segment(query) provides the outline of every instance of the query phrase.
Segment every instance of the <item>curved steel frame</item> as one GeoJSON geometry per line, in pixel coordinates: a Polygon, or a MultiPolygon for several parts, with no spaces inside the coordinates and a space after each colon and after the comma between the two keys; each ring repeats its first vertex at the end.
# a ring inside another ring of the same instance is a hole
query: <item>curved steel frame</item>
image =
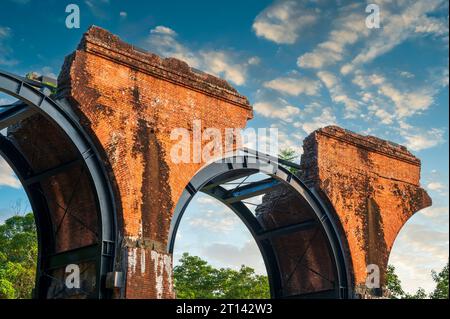
{"type": "Polygon", "coordinates": [[[343,246],[332,216],[326,207],[316,195],[302,183],[300,179],[279,164],[290,165],[286,161],[280,160],[267,155],[255,152],[251,155],[249,150],[243,150],[247,154],[231,157],[208,165],[197,173],[184,190],[175,209],[169,233],[168,253],[173,253],[178,226],[187,207],[192,199],[199,191],[212,196],[226,205],[243,221],[253,236],[259,248],[265,263],[271,289],[271,297],[276,298],[283,298],[282,291],[281,275],[274,249],[268,239],[273,236],[292,233],[304,229],[310,228],[310,221],[265,232],[256,218],[242,201],[247,198],[253,197],[267,192],[279,183],[290,185],[293,190],[306,201],[314,212],[327,237],[336,269],[337,285],[333,291],[314,295],[313,298],[350,298],[351,295],[347,263],[343,253],[343,246]],[[252,183],[234,190],[230,196],[230,191],[219,185],[234,181],[259,172],[269,175],[269,179],[252,183]]]}
{"type": "MultiPolygon", "coordinates": [[[[34,173],[26,160],[13,144],[3,137],[0,140],[0,154],[5,157],[23,184],[34,212],[38,230],[39,246],[39,254],[36,291],[35,296],[39,298],[46,298],[45,279],[41,276],[49,265],[63,266],[69,264],[86,261],[96,261],[96,267],[97,281],[95,295],[89,296],[95,298],[110,298],[110,293],[105,287],[106,274],[113,270],[117,235],[115,207],[112,189],[100,157],[93,144],[76,119],[62,103],[53,100],[44,93],[38,90],[24,78],[0,71],[0,91],[17,99],[22,102],[1,108],[4,110],[0,113],[0,130],[36,113],[40,113],[59,127],[76,148],[83,163],[89,175],[95,192],[99,214],[98,218],[99,224],[99,244],[49,256],[48,247],[53,247],[53,239],[50,235],[51,225],[48,208],[44,198],[39,191],[39,183],[27,184],[23,182],[32,177],[34,173]]],[[[64,166],[56,169],[63,170],[64,166]]]]}

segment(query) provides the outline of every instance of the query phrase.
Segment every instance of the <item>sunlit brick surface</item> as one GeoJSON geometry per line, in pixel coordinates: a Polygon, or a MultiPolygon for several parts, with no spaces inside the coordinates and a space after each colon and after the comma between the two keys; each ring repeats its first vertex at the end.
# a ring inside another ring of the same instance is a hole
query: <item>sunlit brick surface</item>
{"type": "Polygon", "coordinates": [[[67,58],[59,79],[60,95],[66,97],[79,115],[83,125],[95,139],[103,153],[104,159],[116,189],[116,195],[125,252],[127,280],[126,298],[169,298],[173,296],[171,277],[172,259],[165,254],[171,217],[179,196],[189,181],[203,164],[174,164],[170,157],[171,147],[177,142],[170,139],[171,130],[175,128],[186,128],[192,132],[193,120],[202,120],[202,129],[209,127],[222,129],[229,128],[243,128],[252,116],[252,110],[246,98],[238,94],[227,82],[209,75],[192,71],[187,64],[175,59],[163,59],[150,53],[144,53],[125,43],[104,30],[93,27],[86,33],[77,51],[67,58]]]}
{"type": "MultiPolygon", "coordinates": [[[[173,298],[172,257],[167,254],[168,233],[174,208],[184,188],[204,163],[175,164],[170,157],[172,146],[179,141],[170,139],[171,130],[183,127],[193,133],[193,120],[202,120],[202,128],[244,128],[253,115],[248,100],[222,79],[193,70],[181,60],[167,59],[137,49],[104,30],[92,26],[84,36],[77,50],[66,59],[58,80],[58,98],[65,98],[96,145],[109,175],[116,201],[119,236],[119,248],[116,255],[116,270],[126,273],[126,284],[124,290],[115,292],[115,298],[173,298]]],[[[419,184],[421,162],[403,147],[372,137],[364,137],[336,127],[327,127],[313,132],[304,142],[301,177],[309,186],[316,188],[334,213],[350,267],[351,285],[357,290],[365,284],[367,264],[379,264],[383,279],[390,251],[400,229],[415,212],[432,204],[431,200],[419,184]]],[[[63,251],[97,242],[96,234],[88,229],[97,229],[97,212],[89,180],[80,173],[80,166],[42,182],[53,216],[54,224],[60,224],[61,231],[57,240],[57,250],[63,251]],[[70,204],[72,217],[61,222],[65,207],[70,204]],[[76,187],[76,197],[70,191],[76,187]]],[[[289,295],[333,288],[334,275],[326,239],[323,233],[306,232],[275,240],[274,245],[283,275],[293,274],[283,279],[284,293],[289,295]],[[304,255],[304,272],[297,270],[296,259],[304,255]],[[316,241],[315,249],[309,252],[308,241],[316,241]],[[320,269],[321,276],[310,269],[320,269]]],[[[77,155],[70,145],[63,145],[61,132],[39,116],[34,116],[9,129],[9,136],[30,160],[30,164],[37,172],[72,161],[77,155]]],[[[287,195],[274,206],[271,202],[280,196],[275,191],[264,197],[263,204],[258,209],[258,219],[266,229],[272,229],[311,218],[312,214],[306,204],[297,198],[287,195]]]]}
{"type": "Polygon", "coordinates": [[[366,264],[376,264],[380,267],[382,284],[390,252],[396,237],[402,227],[415,212],[431,205],[431,199],[420,186],[420,160],[413,156],[405,147],[373,137],[362,136],[336,127],[327,127],[314,132],[304,140],[304,153],[302,157],[302,179],[315,188],[330,202],[339,219],[349,251],[347,255],[353,268],[354,279],[356,288],[364,286],[366,279],[366,264]]]}

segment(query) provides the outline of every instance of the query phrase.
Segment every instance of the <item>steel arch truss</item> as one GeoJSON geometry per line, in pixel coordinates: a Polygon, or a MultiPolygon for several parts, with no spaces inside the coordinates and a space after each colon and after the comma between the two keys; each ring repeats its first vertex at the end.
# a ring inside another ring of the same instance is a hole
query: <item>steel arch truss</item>
{"type": "Polygon", "coordinates": [[[29,198],[36,220],[39,242],[39,253],[35,297],[40,298],[107,298],[112,294],[105,286],[106,275],[113,270],[116,236],[116,219],[113,195],[106,173],[95,148],[68,107],[61,101],[56,101],[49,97],[44,88],[40,88],[26,79],[0,71],[0,91],[18,100],[15,104],[0,106],[0,130],[8,128],[8,136],[0,135],[0,155],[4,157],[11,166],[20,180],[29,198]],[[69,290],[65,282],[66,275],[66,265],[75,264],[79,266],[82,286],[69,290]],[[88,244],[83,243],[83,237],[90,238],[88,244]],[[69,184],[72,176],[78,176],[69,184]],[[24,133],[23,139],[19,133],[24,133]],[[84,202],[85,206],[79,205],[84,202]]]}
{"type": "Polygon", "coordinates": [[[332,216],[315,193],[306,187],[286,166],[293,166],[298,169],[297,165],[249,150],[244,150],[243,154],[215,162],[200,170],[184,190],[176,207],[170,228],[168,252],[173,253],[177,230],[184,212],[195,195],[200,192],[210,195],[230,208],[245,224],[255,239],[265,263],[271,289],[271,295],[275,298],[347,298],[351,296],[348,269],[343,253],[343,247],[332,216]],[[260,204],[250,203],[250,199],[260,195],[264,196],[260,204]],[[255,214],[249,208],[250,204],[257,206],[255,214]],[[251,178],[258,175],[259,179],[251,178]]]}

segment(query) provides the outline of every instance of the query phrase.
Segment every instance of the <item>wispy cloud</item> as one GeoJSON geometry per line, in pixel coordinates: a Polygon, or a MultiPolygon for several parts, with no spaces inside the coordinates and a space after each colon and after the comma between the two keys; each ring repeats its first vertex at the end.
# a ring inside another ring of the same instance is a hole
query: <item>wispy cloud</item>
{"type": "Polygon", "coordinates": [[[388,52],[410,38],[431,34],[448,40],[448,14],[446,18],[435,18],[428,15],[449,2],[442,0],[428,0],[426,1],[405,1],[394,3],[384,2],[381,6],[383,23],[382,28],[374,30],[371,34],[370,41],[366,42],[364,47],[360,51],[352,60],[341,68],[341,72],[346,74],[357,69],[362,65],[371,61],[388,52]]]}
{"type": "Polygon", "coordinates": [[[317,95],[320,88],[320,82],[318,81],[305,78],[284,77],[280,77],[264,83],[264,87],[272,89],[288,95],[297,96],[301,94],[311,95],[317,95]]]}
{"type": "Polygon", "coordinates": [[[166,57],[173,57],[184,61],[193,67],[217,76],[221,76],[237,85],[244,85],[247,77],[247,70],[250,65],[255,65],[258,61],[258,57],[250,57],[246,59],[239,58],[232,51],[200,49],[196,51],[184,45],[178,40],[178,36],[176,32],[170,28],[165,26],[158,26],[151,30],[145,42],[146,48],[166,57]]]}
{"type": "Polygon", "coordinates": [[[233,269],[239,269],[243,265],[249,266],[255,269],[256,272],[260,274],[266,274],[265,266],[260,252],[254,241],[248,241],[241,246],[235,245],[228,243],[213,243],[207,246],[202,250],[207,259],[233,269]]]}
{"type": "Polygon", "coordinates": [[[351,97],[345,92],[344,87],[340,83],[338,79],[335,75],[330,72],[326,71],[318,71],[317,75],[321,81],[325,84],[330,94],[331,100],[335,103],[344,105],[344,118],[349,119],[357,118],[360,111],[359,102],[351,97]]]}
{"type": "Polygon", "coordinates": [[[426,149],[431,148],[444,143],[445,141],[444,135],[446,130],[438,128],[421,129],[413,127],[409,127],[407,128],[400,128],[399,132],[401,136],[404,140],[404,144],[411,150],[416,151],[420,151],[426,149]]]}
{"type": "Polygon", "coordinates": [[[332,27],[326,40],[317,44],[315,48],[299,56],[297,62],[298,66],[302,68],[322,69],[339,64],[342,73],[347,74],[359,69],[363,65],[374,60],[390,51],[410,38],[417,38],[427,36],[431,36],[442,39],[448,45],[448,15],[444,17],[432,16],[436,10],[441,10],[443,6],[448,6],[445,0],[437,0],[423,1],[407,0],[394,2],[390,1],[378,1],[381,14],[381,29],[368,29],[365,24],[366,14],[364,10],[365,6],[363,2],[340,7],[336,13],[337,17],[331,21],[332,27]]]}
{"type": "Polygon", "coordinates": [[[427,188],[431,190],[442,190],[446,188],[447,187],[443,184],[439,182],[432,182],[428,184],[427,183],[427,188]]]}
{"type": "Polygon", "coordinates": [[[0,187],[3,186],[10,187],[18,189],[22,187],[20,182],[15,175],[10,167],[5,160],[1,157],[0,158],[0,187]]]}
{"type": "Polygon", "coordinates": [[[300,109],[294,106],[290,105],[282,105],[286,103],[286,102],[280,99],[279,104],[275,104],[271,102],[262,101],[254,104],[253,108],[256,113],[264,117],[274,119],[278,119],[282,120],[286,122],[293,122],[296,116],[300,114],[300,109]]]}
{"type": "Polygon", "coordinates": [[[434,287],[434,283],[431,279],[431,270],[435,270],[440,271],[448,261],[449,239],[448,227],[449,219],[449,208],[440,206],[436,207],[433,206],[425,209],[413,216],[405,227],[401,231],[395,242],[389,262],[396,267],[396,272],[401,279],[403,288],[410,292],[415,292],[419,285],[426,289],[429,293],[434,287]],[[426,224],[419,222],[419,220],[425,220],[426,224]]]}
{"type": "Polygon", "coordinates": [[[323,69],[324,67],[332,65],[343,60],[346,54],[347,47],[354,44],[363,37],[366,37],[369,33],[364,22],[366,20],[360,5],[351,5],[353,6],[341,8],[340,17],[337,18],[334,23],[335,28],[331,30],[327,40],[318,44],[315,49],[298,57],[297,63],[299,67],[306,68],[323,69]],[[360,8],[359,12],[351,12],[356,8],[360,8]]]}
{"type": "Polygon", "coordinates": [[[298,39],[300,34],[305,28],[314,24],[317,20],[317,14],[313,11],[302,6],[302,2],[296,1],[276,1],[275,3],[267,8],[258,15],[255,19],[252,27],[256,35],[279,44],[294,44],[298,39]]]}
{"type": "Polygon", "coordinates": [[[294,123],[295,128],[300,128],[304,130],[307,134],[309,134],[315,130],[329,125],[336,125],[337,121],[336,117],[333,112],[332,108],[328,107],[326,107],[321,110],[321,113],[315,116],[314,116],[309,120],[301,121],[294,123]]]}
{"type": "Polygon", "coordinates": [[[111,9],[107,7],[110,5],[110,0],[84,0],[84,2],[94,16],[99,19],[106,19],[111,11],[111,9]]]}
{"type": "Polygon", "coordinates": [[[11,38],[12,34],[12,30],[8,27],[0,26],[0,65],[9,66],[17,65],[18,61],[11,57],[12,53],[12,51],[11,47],[7,44],[7,40],[11,38]]]}
{"type": "Polygon", "coordinates": [[[229,233],[233,231],[238,224],[239,220],[235,214],[225,206],[216,200],[213,200],[206,195],[202,195],[196,200],[200,205],[208,203],[208,208],[203,207],[201,216],[187,216],[186,221],[191,228],[202,231],[210,231],[218,233],[229,233]]]}

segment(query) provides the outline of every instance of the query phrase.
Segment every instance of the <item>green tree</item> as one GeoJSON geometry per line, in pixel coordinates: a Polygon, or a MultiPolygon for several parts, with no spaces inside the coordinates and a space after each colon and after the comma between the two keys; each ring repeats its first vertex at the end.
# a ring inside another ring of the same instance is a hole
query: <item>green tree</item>
{"type": "Polygon", "coordinates": [[[175,289],[177,293],[177,297],[183,299],[210,299],[229,298],[233,299],[266,298],[270,298],[269,286],[268,281],[266,276],[258,275],[251,267],[242,266],[238,271],[226,268],[216,269],[200,258],[195,256],[191,256],[185,252],[180,260],[180,265],[174,266],[174,275],[175,289]]]}
{"type": "Polygon", "coordinates": [[[38,248],[37,247],[37,241],[36,228],[33,213],[22,216],[17,215],[6,220],[4,224],[0,226],[0,299],[5,298],[16,298],[23,299],[32,297],[32,290],[34,287],[38,248]]]}
{"type": "Polygon", "coordinates": [[[430,294],[430,298],[435,299],[448,299],[449,297],[449,263],[447,263],[447,265],[443,268],[441,272],[438,273],[434,271],[432,271],[432,277],[436,284],[436,287],[432,293],[430,294]]]}
{"type": "Polygon", "coordinates": [[[398,299],[403,297],[405,293],[404,292],[401,286],[401,282],[396,273],[395,272],[395,267],[392,265],[388,265],[386,273],[386,287],[389,291],[392,299],[398,299]]]}
{"type": "Polygon", "coordinates": [[[426,299],[427,295],[424,289],[419,287],[419,289],[413,294],[406,293],[403,289],[401,285],[401,281],[400,280],[395,272],[395,267],[392,265],[388,265],[386,275],[386,288],[389,290],[391,299],[426,299]]]}
{"type": "Polygon", "coordinates": [[[426,292],[423,288],[419,287],[417,291],[413,294],[411,294],[405,293],[403,297],[402,295],[402,299],[427,299],[428,296],[426,292]]]}
{"type": "MultiPolygon", "coordinates": [[[[298,156],[294,149],[288,148],[284,149],[282,149],[279,154],[279,158],[286,161],[293,162],[296,158],[297,160],[298,156]]],[[[286,167],[292,174],[296,174],[298,171],[298,169],[291,167],[286,167]]]]}

